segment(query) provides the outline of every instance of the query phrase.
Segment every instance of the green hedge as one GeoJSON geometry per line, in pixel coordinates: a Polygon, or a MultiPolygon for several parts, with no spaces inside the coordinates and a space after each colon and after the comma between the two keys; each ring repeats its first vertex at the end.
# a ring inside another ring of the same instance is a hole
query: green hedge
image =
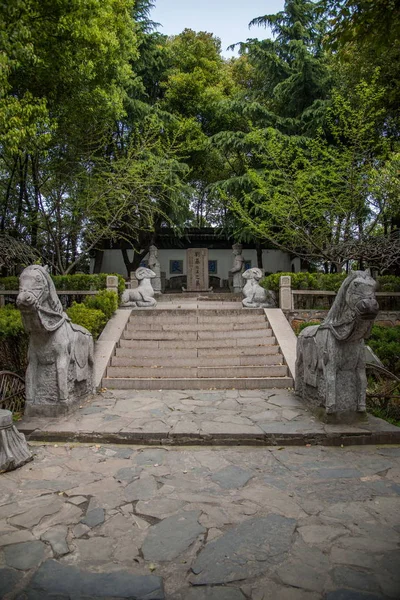
{"type": "MultiPolygon", "coordinates": [[[[279,285],[280,277],[284,275],[291,276],[292,285],[292,289],[305,289],[314,290],[333,291],[337,292],[347,276],[346,273],[329,274],[319,273],[285,273],[281,272],[272,274],[262,279],[260,284],[265,288],[279,293],[279,285]]],[[[400,291],[400,277],[387,275],[377,277],[380,291],[400,291]]]]}
{"type": "Polygon", "coordinates": [[[20,311],[10,304],[0,309],[0,370],[7,370],[15,372],[24,377],[27,363],[28,335],[24,332],[20,311]]]}
{"type": "MultiPolygon", "coordinates": [[[[102,273],[100,274],[94,274],[90,275],[86,274],[64,275],[60,275],[52,276],[57,291],[68,290],[84,291],[85,290],[99,290],[106,289],[106,279],[108,274],[102,273]]],[[[18,290],[19,284],[19,278],[15,276],[0,278],[0,288],[7,290],[18,290]]],[[[115,274],[118,278],[118,290],[120,298],[125,288],[125,280],[121,275],[115,274]]]]}
{"type": "Polygon", "coordinates": [[[84,303],[87,308],[99,310],[103,312],[107,320],[108,321],[118,308],[118,297],[116,293],[110,290],[103,290],[94,296],[86,296],[84,303]]]}
{"type": "Polygon", "coordinates": [[[91,308],[82,303],[74,302],[70,308],[66,312],[73,323],[74,323],[86,328],[92,335],[94,339],[97,339],[107,322],[107,318],[102,310],[91,308]]]}
{"type": "Polygon", "coordinates": [[[400,376],[400,326],[387,327],[375,325],[372,329],[371,336],[367,342],[382,362],[386,368],[398,376],[400,376]]]}

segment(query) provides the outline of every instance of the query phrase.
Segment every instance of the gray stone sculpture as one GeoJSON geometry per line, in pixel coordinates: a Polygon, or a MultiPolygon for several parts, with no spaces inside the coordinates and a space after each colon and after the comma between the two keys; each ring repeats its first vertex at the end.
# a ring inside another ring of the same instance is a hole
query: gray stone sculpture
{"type": "Polygon", "coordinates": [[[297,344],[296,375],[296,393],[313,408],[324,407],[326,414],[335,414],[335,418],[339,417],[346,419],[366,410],[366,390],[367,382],[365,368],[364,338],[368,337],[379,308],[375,295],[376,283],[367,272],[357,271],[352,273],[345,279],[325,320],[319,326],[310,326],[304,329],[299,336],[297,344]]]}
{"type": "Polygon", "coordinates": [[[250,268],[243,273],[242,277],[246,282],[243,290],[244,298],[242,302],[243,307],[250,308],[271,308],[276,306],[275,296],[273,292],[265,289],[258,283],[263,276],[261,269],[257,268],[250,268]]]}
{"type": "Polygon", "coordinates": [[[154,290],[152,286],[151,279],[155,279],[156,275],[153,270],[143,267],[139,267],[134,274],[139,283],[138,287],[134,289],[129,289],[124,292],[122,296],[122,305],[128,307],[154,307],[158,304],[154,297],[154,290]]]}
{"type": "Polygon", "coordinates": [[[149,246],[149,256],[148,265],[149,269],[155,273],[155,277],[151,283],[156,296],[162,293],[161,276],[161,272],[160,263],[158,259],[158,248],[154,245],[149,246]]]}
{"type": "Polygon", "coordinates": [[[46,268],[38,265],[33,265],[25,268],[20,277],[20,286],[17,304],[20,309],[25,330],[30,334],[28,357],[28,365],[26,373],[26,403],[25,414],[29,416],[55,416],[66,414],[76,402],[81,402],[84,397],[93,392],[93,338],[85,328],[72,323],[66,314],[57,295],[53,282],[46,268]]]}
{"type": "Polygon", "coordinates": [[[23,434],[18,432],[16,428],[13,424],[11,411],[0,409],[0,473],[16,469],[32,459],[32,457],[23,434]]]}
{"type": "Polygon", "coordinates": [[[242,255],[242,244],[235,244],[232,246],[234,258],[234,262],[232,267],[229,273],[233,276],[232,287],[232,291],[235,293],[241,293],[243,288],[243,281],[242,276],[244,269],[244,259],[242,255]]]}

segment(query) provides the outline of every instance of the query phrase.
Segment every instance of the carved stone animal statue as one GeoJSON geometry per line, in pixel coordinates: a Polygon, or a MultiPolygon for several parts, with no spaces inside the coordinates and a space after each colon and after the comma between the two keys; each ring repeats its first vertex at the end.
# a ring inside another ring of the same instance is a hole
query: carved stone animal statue
{"type": "Polygon", "coordinates": [[[244,298],[242,301],[242,305],[247,308],[271,308],[277,305],[275,299],[273,292],[266,290],[258,283],[263,276],[261,269],[257,268],[250,268],[243,273],[242,276],[246,281],[245,285],[243,289],[244,298]]]}
{"type": "Polygon", "coordinates": [[[155,292],[154,291],[151,283],[151,279],[155,278],[156,274],[150,269],[143,267],[139,267],[135,273],[136,278],[139,282],[138,288],[127,290],[122,294],[122,303],[124,306],[141,307],[153,307],[157,305],[157,302],[154,297],[155,292]]]}
{"type": "Polygon", "coordinates": [[[366,412],[366,390],[367,382],[365,368],[364,338],[368,337],[379,310],[379,306],[375,297],[376,283],[368,272],[354,271],[345,279],[326,318],[320,325],[306,327],[298,337],[295,382],[296,394],[314,408],[324,407],[327,414],[335,413],[339,416],[359,412],[366,412]]]}
{"type": "Polygon", "coordinates": [[[17,304],[20,309],[25,330],[29,333],[28,367],[26,373],[26,415],[55,416],[67,413],[73,404],[80,401],[87,395],[93,393],[93,338],[85,328],[72,323],[64,311],[47,268],[35,264],[24,269],[21,275],[17,304]]]}

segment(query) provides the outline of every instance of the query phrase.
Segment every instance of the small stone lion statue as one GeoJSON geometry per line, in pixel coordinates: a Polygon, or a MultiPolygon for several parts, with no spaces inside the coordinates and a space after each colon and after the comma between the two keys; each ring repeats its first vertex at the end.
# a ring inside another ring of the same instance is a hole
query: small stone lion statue
{"type": "Polygon", "coordinates": [[[272,308],[276,306],[276,302],[274,293],[261,287],[259,283],[260,279],[264,276],[260,268],[250,268],[243,273],[242,276],[246,281],[245,285],[243,289],[244,298],[242,302],[243,307],[248,308],[272,308]]]}
{"type": "Polygon", "coordinates": [[[130,289],[125,291],[122,296],[122,306],[143,307],[154,307],[158,304],[154,297],[155,292],[154,291],[151,283],[151,279],[155,278],[156,274],[150,269],[143,267],[139,267],[135,273],[136,278],[139,282],[138,288],[130,289]]]}

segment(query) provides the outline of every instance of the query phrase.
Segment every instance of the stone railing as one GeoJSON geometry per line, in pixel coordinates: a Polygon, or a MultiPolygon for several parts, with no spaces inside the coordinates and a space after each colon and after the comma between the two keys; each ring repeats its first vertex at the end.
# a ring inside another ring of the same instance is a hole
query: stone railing
{"type": "MultiPolygon", "coordinates": [[[[321,312],[328,310],[332,304],[337,292],[325,290],[304,290],[292,289],[290,276],[280,276],[279,303],[279,307],[284,311],[290,311],[303,310],[308,311],[313,310],[321,312]],[[307,298],[320,299],[321,306],[316,308],[304,306],[299,306],[299,299],[305,299],[307,298]]],[[[400,292],[377,292],[376,295],[379,303],[380,298],[390,299],[400,305],[400,292]]],[[[390,312],[399,315],[399,311],[397,307],[393,310],[389,307],[384,306],[383,312],[390,312]]]]}
{"type": "MultiPolygon", "coordinates": [[[[100,290],[56,290],[59,297],[66,296],[66,297],[77,296],[81,296],[96,295],[100,290]]],[[[10,298],[13,305],[19,292],[18,290],[8,290],[0,289],[0,307],[3,307],[6,303],[6,298],[9,302],[10,298]]],[[[118,293],[118,277],[114,276],[107,276],[106,285],[106,289],[118,293]]],[[[68,302],[61,302],[66,305],[71,304],[67,301],[68,302]]]]}

